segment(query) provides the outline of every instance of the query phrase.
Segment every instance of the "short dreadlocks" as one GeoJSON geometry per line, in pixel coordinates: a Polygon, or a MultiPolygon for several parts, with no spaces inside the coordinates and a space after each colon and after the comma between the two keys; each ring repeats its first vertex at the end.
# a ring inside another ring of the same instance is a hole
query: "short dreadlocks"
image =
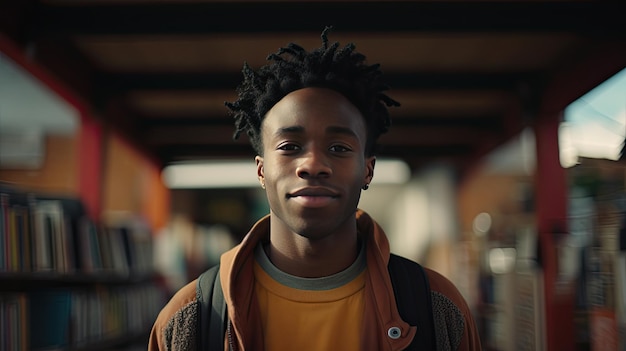
{"type": "Polygon", "coordinates": [[[350,43],[340,50],[338,41],[329,46],[327,34],[333,27],[326,27],[321,35],[323,46],[309,52],[292,42],[267,58],[271,63],[261,67],[256,72],[244,62],[243,71],[244,81],[237,88],[238,100],[234,102],[226,102],[234,117],[236,130],[233,137],[237,139],[243,131],[248,135],[255,152],[259,155],[264,155],[261,137],[261,127],[262,121],[268,111],[285,96],[293,91],[308,87],[319,87],[332,89],[342,94],[357,107],[364,117],[366,123],[368,136],[365,151],[367,157],[375,154],[376,142],[379,136],[387,131],[391,123],[387,107],[401,105],[383,93],[390,88],[383,82],[379,64],[369,65],[365,64],[365,56],[355,51],[355,45],[350,43]]]}

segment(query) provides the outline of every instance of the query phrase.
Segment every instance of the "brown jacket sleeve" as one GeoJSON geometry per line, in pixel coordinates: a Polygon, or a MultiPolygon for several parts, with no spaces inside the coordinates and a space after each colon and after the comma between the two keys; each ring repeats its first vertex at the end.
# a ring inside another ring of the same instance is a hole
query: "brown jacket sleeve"
{"type": "Polygon", "coordinates": [[[433,311],[438,349],[443,350],[476,351],[482,351],[479,333],[471,312],[464,298],[452,282],[440,274],[432,270],[425,268],[428,276],[432,294],[433,306],[433,311]]]}
{"type": "Polygon", "coordinates": [[[148,346],[148,351],[166,350],[170,351],[183,350],[194,350],[198,347],[196,343],[198,303],[196,296],[196,281],[194,280],[179,290],[163,308],[156,319],[151,331],[148,346]]]}

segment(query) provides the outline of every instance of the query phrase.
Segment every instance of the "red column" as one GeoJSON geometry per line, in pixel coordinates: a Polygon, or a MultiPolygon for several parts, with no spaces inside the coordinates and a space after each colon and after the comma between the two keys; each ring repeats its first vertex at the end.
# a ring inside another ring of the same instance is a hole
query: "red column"
{"type": "Polygon", "coordinates": [[[558,259],[557,246],[560,235],[566,234],[567,228],[567,210],[568,188],[565,169],[561,167],[559,159],[558,130],[561,119],[559,115],[542,116],[535,126],[537,164],[535,184],[536,190],[536,216],[544,278],[545,316],[545,334],[546,346],[548,351],[563,351],[574,350],[575,346],[574,327],[574,294],[573,285],[565,286],[557,286],[558,272],[558,259]]]}
{"type": "Polygon", "coordinates": [[[78,157],[78,195],[86,207],[87,212],[92,219],[98,219],[101,208],[102,138],[102,128],[100,124],[88,111],[87,105],[72,91],[60,81],[53,76],[41,66],[27,58],[19,47],[6,36],[0,33],[0,52],[9,57],[26,71],[77,110],[79,114],[78,157]]]}
{"type": "Polygon", "coordinates": [[[102,184],[102,149],[103,137],[102,126],[93,119],[86,115],[81,111],[82,116],[80,126],[78,158],[79,166],[79,195],[85,206],[89,217],[93,220],[98,220],[101,212],[102,184]]]}
{"type": "Polygon", "coordinates": [[[568,187],[565,169],[560,166],[558,143],[558,130],[562,117],[562,111],[572,102],[625,67],[626,61],[626,46],[617,46],[609,39],[606,43],[599,42],[596,47],[587,57],[575,59],[562,67],[554,74],[542,93],[542,103],[535,127],[537,153],[536,186],[536,212],[537,226],[543,262],[545,302],[545,338],[547,351],[569,351],[575,349],[575,326],[574,322],[575,294],[574,287],[561,284],[557,284],[558,272],[557,238],[554,231],[567,231],[567,211],[568,187]]]}

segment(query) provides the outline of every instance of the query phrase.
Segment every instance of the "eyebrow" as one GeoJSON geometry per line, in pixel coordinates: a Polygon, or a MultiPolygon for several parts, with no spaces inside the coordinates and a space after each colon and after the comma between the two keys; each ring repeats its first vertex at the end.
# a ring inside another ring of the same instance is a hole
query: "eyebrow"
{"type": "Polygon", "coordinates": [[[305,128],[301,126],[289,126],[291,127],[286,127],[280,128],[273,134],[276,136],[283,136],[281,135],[296,133],[300,133],[304,132],[305,128]]]}
{"type": "MultiPolygon", "coordinates": [[[[349,136],[358,139],[358,135],[351,129],[346,127],[338,126],[328,126],[325,131],[330,134],[341,134],[349,136]]],[[[299,133],[303,133],[306,129],[302,126],[292,126],[288,127],[280,128],[273,134],[276,136],[281,136],[285,134],[299,133]]]]}
{"type": "Polygon", "coordinates": [[[355,138],[358,139],[358,134],[357,136],[356,132],[351,129],[346,127],[336,126],[330,126],[326,128],[326,132],[332,134],[342,134],[350,136],[355,138]]]}

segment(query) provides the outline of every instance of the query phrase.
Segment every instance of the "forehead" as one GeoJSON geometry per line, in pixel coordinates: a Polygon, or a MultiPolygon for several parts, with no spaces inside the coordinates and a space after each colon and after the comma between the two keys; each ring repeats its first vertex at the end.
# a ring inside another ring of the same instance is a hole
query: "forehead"
{"type": "Polygon", "coordinates": [[[365,121],[362,114],[350,101],[341,94],[333,90],[324,88],[304,88],[292,92],[285,96],[269,110],[264,119],[263,124],[264,131],[273,133],[278,129],[300,126],[306,129],[313,127],[330,131],[337,129],[327,127],[340,127],[350,129],[361,139],[365,140],[366,132],[365,121]]]}

